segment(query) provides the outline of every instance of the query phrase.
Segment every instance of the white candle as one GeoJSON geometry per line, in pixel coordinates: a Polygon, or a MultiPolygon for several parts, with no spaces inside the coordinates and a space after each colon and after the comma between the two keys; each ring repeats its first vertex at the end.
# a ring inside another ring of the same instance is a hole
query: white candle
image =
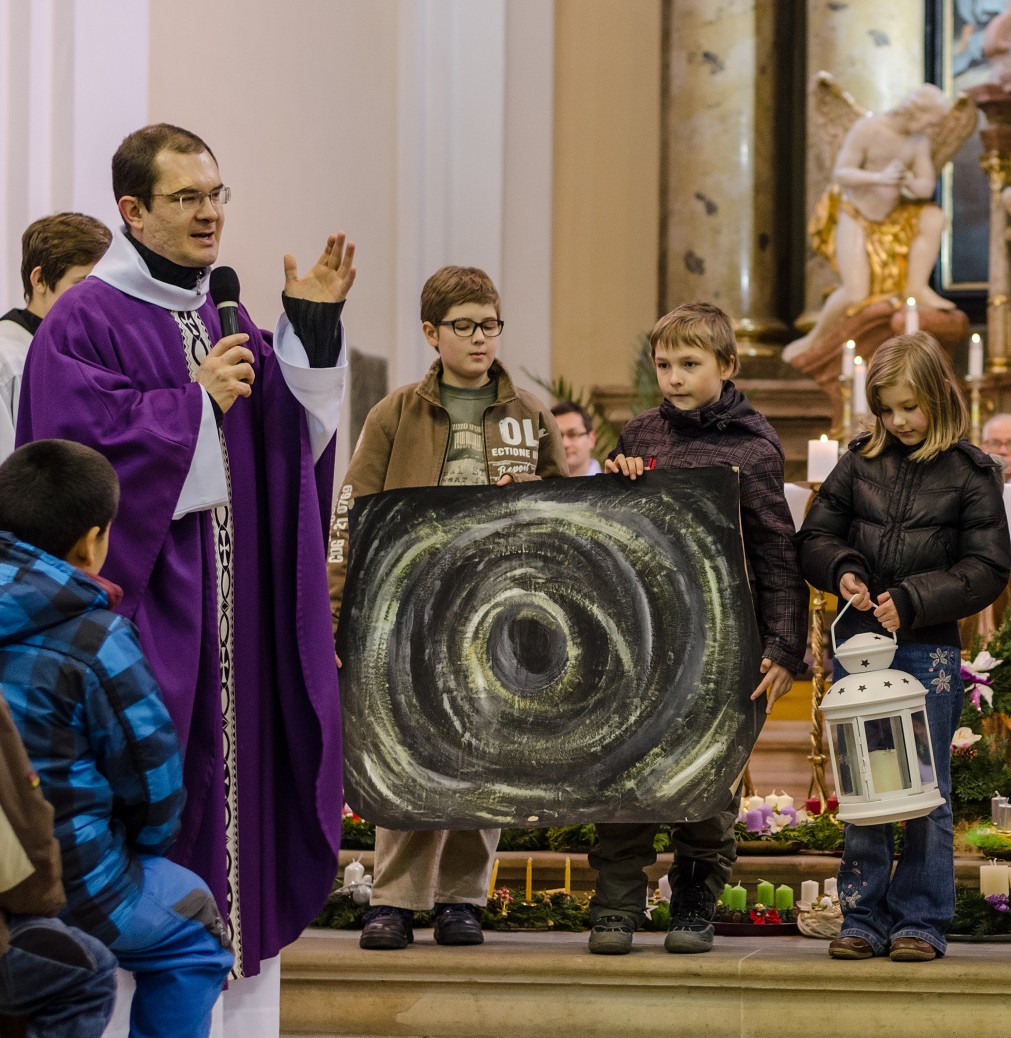
{"type": "MultiPolygon", "coordinates": [[[[837,463],[839,455],[839,441],[829,439],[824,433],[819,440],[808,440],[807,481],[811,483],[823,483],[837,463]]],[[[776,803],[767,797],[765,801],[775,806],[779,804],[779,797],[775,798],[776,803]]]]}
{"type": "Polygon", "coordinates": [[[818,900],[818,882],[811,880],[807,881],[803,881],[801,885],[801,901],[813,904],[818,900]]]}
{"type": "Polygon", "coordinates": [[[854,367],[854,358],[856,354],[856,345],[855,340],[851,339],[846,341],[842,354],[842,362],[841,373],[843,378],[852,379],[854,367]]]}
{"type": "Polygon", "coordinates": [[[903,783],[897,749],[872,750],[869,754],[871,776],[875,793],[894,792],[906,788],[903,783]]]}
{"type": "Polygon", "coordinates": [[[911,334],[919,330],[918,310],[915,298],[910,297],[906,299],[905,312],[905,334],[911,334]]]}
{"type": "Polygon", "coordinates": [[[868,410],[866,391],[866,366],[862,358],[858,356],[854,358],[853,413],[857,416],[865,415],[868,410]]]}
{"type": "Polygon", "coordinates": [[[980,892],[983,896],[1009,894],[1009,866],[1005,864],[998,864],[993,859],[990,864],[980,866],[980,892]]]}
{"type": "Polygon", "coordinates": [[[838,898],[837,881],[836,877],[829,877],[824,881],[823,890],[825,895],[834,898],[838,898]]]}
{"type": "Polygon", "coordinates": [[[784,792],[779,798],[779,811],[782,812],[784,808],[790,807],[794,807],[794,798],[784,792]]]}
{"type": "Polygon", "coordinates": [[[343,883],[345,887],[350,887],[361,882],[365,873],[365,867],[359,860],[355,859],[345,867],[343,883]]]}
{"type": "Polygon", "coordinates": [[[765,803],[764,798],[754,795],[747,799],[744,804],[744,807],[749,810],[759,808],[765,803]]]}
{"type": "Polygon", "coordinates": [[[979,333],[973,333],[970,343],[968,358],[968,373],[969,377],[982,377],[984,364],[983,345],[979,333]]]}

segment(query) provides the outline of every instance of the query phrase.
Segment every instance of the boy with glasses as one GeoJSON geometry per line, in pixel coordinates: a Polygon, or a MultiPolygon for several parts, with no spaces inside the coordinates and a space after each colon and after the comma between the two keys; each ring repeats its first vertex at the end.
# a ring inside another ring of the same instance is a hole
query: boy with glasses
{"type": "MultiPolygon", "coordinates": [[[[438,355],[423,381],[397,389],[374,407],[367,418],[340,491],[331,529],[330,584],[334,630],[338,623],[348,561],[348,512],[356,497],[398,488],[455,485],[504,485],[518,481],[567,475],[562,439],[550,411],[532,395],[516,387],[496,357],[502,326],[499,295],[487,273],[476,268],[447,266],[428,278],[421,295],[422,333],[438,355]]],[[[372,908],[366,917],[359,945],[365,949],[402,949],[413,941],[413,912],[435,910],[435,942],[445,945],[474,945],[484,940],[476,909],[484,905],[500,830],[395,831],[377,827],[372,908]]]]}

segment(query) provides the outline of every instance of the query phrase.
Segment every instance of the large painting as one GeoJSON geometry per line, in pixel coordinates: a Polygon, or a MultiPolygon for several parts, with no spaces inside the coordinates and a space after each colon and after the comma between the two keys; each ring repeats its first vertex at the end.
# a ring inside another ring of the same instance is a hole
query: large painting
{"type": "MultiPolygon", "coordinates": [[[[942,173],[940,182],[941,202],[947,218],[940,259],[940,290],[957,298],[961,293],[982,296],[987,287],[989,258],[989,217],[990,195],[988,181],[980,166],[983,148],[978,131],[968,139],[942,173]]],[[[1009,0],[941,0],[928,7],[928,32],[932,39],[931,56],[933,66],[927,75],[953,98],[990,79],[992,70],[983,48],[986,30],[991,21],[1006,10],[1009,0]]],[[[987,123],[980,111],[977,130],[987,123]]]]}
{"type": "Polygon", "coordinates": [[[391,491],[357,500],[350,514],[350,561],[338,640],[344,729],[346,801],[359,815],[388,828],[485,828],[606,821],[692,820],[709,816],[720,807],[745,766],[764,719],[764,704],[749,701],[760,676],[761,647],[746,575],[740,529],[738,476],[728,467],[650,473],[635,482],[611,475],[493,487],[450,487],[391,491]]]}

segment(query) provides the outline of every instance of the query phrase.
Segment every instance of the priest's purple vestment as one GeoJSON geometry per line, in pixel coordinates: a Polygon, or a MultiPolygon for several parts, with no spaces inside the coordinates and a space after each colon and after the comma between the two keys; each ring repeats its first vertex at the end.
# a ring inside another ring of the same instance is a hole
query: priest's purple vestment
{"type": "MultiPolygon", "coordinates": [[[[326,445],[312,443],[313,418],[294,395],[270,336],[259,331],[240,307],[240,325],[255,356],[252,396],[237,399],[225,415],[213,448],[223,456],[227,492],[226,524],[214,518],[222,510],[202,507],[175,517],[210,405],[185,355],[190,327],[214,344],[222,335],[217,310],[203,292],[161,285],[127,255],[137,269],[125,277],[97,273],[59,299],[35,338],[25,371],[17,441],[54,437],[72,439],[96,448],[114,464],[123,488],[104,574],[125,589],[120,611],[134,620],[184,747],[187,801],[180,835],[171,856],[207,881],[232,929],[238,976],[249,976],[301,932],[324,903],[336,872],[342,808],[339,703],[325,564],[334,457],[332,429],[326,445]]],[[[317,378],[320,369],[306,369],[302,378],[317,378]]]]}

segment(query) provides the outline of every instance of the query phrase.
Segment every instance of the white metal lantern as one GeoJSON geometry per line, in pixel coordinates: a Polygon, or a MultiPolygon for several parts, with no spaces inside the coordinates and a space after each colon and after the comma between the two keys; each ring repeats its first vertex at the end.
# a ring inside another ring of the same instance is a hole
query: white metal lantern
{"type": "Polygon", "coordinates": [[[862,825],[899,821],[925,815],[944,802],[938,790],[934,760],[927,720],[924,686],[911,674],[890,668],[897,646],[897,638],[868,632],[855,635],[837,648],[834,627],[851,603],[847,602],[831,627],[832,643],[836,659],[848,673],[828,689],[820,705],[828,726],[831,762],[839,802],[838,819],[862,825]]]}

